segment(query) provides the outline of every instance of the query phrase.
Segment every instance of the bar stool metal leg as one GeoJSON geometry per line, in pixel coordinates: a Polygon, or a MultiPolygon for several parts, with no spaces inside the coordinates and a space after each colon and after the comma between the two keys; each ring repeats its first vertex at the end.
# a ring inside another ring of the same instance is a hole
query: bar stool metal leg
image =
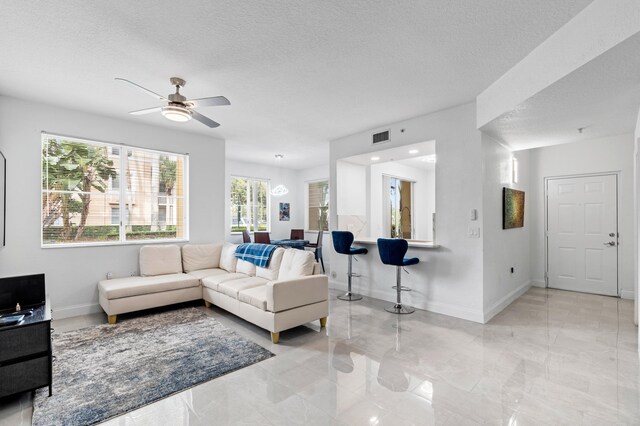
{"type": "Polygon", "coordinates": [[[353,256],[349,254],[348,265],[348,288],[347,292],[343,295],[337,297],[338,299],[346,301],[356,301],[362,299],[362,295],[352,293],[352,276],[358,276],[352,273],[352,260],[353,256]]]}
{"type": "Polygon", "coordinates": [[[410,314],[416,311],[415,309],[408,306],[402,305],[401,300],[401,293],[403,290],[401,283],[401,274],[402,266],[396,266],[397,270],[397,283],[395,287],[397,292],[397,302],[392,306],[384,309],[385,311],[396,314],[410,314]]]}

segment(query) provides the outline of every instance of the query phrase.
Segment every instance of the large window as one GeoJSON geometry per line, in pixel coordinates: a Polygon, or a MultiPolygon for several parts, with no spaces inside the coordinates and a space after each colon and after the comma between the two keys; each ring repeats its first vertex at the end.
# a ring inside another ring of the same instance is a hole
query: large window
{"type": "Polygon", "coordinates": [[[307,201],[308,209],[308,230],[313,231],[328,231],[329,199],[329,186],[328,181],[324,180],[322,181],[308,182],[307,191],[308,197],[307,201]]]}
{"type": "Polygon", "coordinates": [[[230,226],[231,232],[240,232],[244,230],[253,231],[270,231],[269,200],[269,182],[265,180],[243,177],[231,176],[230,201],[230,226]]]}
{"type": "Polygon", "coordinates": [[[42,136],[42,246],[48,247],[52,246],[121,243],[142,240],[188,240],[187,221],[187,185],[185,179],[187,175],[188,156],[76,139],[46,134],[42,136]]]}

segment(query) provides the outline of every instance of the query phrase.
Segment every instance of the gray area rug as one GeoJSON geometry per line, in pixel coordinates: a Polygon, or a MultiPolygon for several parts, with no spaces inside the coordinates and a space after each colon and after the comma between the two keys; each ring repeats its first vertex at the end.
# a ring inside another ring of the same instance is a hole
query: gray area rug
{"type": "Polygon", "coordinates": [[[48,398],[48,390],[43,388],[37,391],[34,400],[33,425],[90,425],[125,413],[201,383],[271,357],[271,352],[235,333],[198,309],[187,308],[123,320],[113,327],[107,324],[54,335],[53,396],[48,398]]]}

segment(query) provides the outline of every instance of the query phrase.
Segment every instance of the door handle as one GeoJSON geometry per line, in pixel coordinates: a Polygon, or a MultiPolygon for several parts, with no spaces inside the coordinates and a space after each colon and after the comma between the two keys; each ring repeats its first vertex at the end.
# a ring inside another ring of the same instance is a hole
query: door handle
{"type": "Polygon", "coordinates": [[[616,242],[614,241],[609,241],[611,242],[602,243],[606,246],[616,246],[616,242]]]}

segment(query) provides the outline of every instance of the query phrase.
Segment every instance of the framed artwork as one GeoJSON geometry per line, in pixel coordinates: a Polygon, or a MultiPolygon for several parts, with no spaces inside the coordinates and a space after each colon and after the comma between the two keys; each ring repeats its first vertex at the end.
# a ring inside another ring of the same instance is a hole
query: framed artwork
{"type": "Polygon", "coordinates": [[[279,221],[290,221],[290,203],[286,203],[283,202],[279,203],[279,221]]]}
{"type": "Polygon", "coordinates": [[[520,228],[524,226],[525,196],[525,192],[504,187],[503,190],[503,229],[520,228]]]}

